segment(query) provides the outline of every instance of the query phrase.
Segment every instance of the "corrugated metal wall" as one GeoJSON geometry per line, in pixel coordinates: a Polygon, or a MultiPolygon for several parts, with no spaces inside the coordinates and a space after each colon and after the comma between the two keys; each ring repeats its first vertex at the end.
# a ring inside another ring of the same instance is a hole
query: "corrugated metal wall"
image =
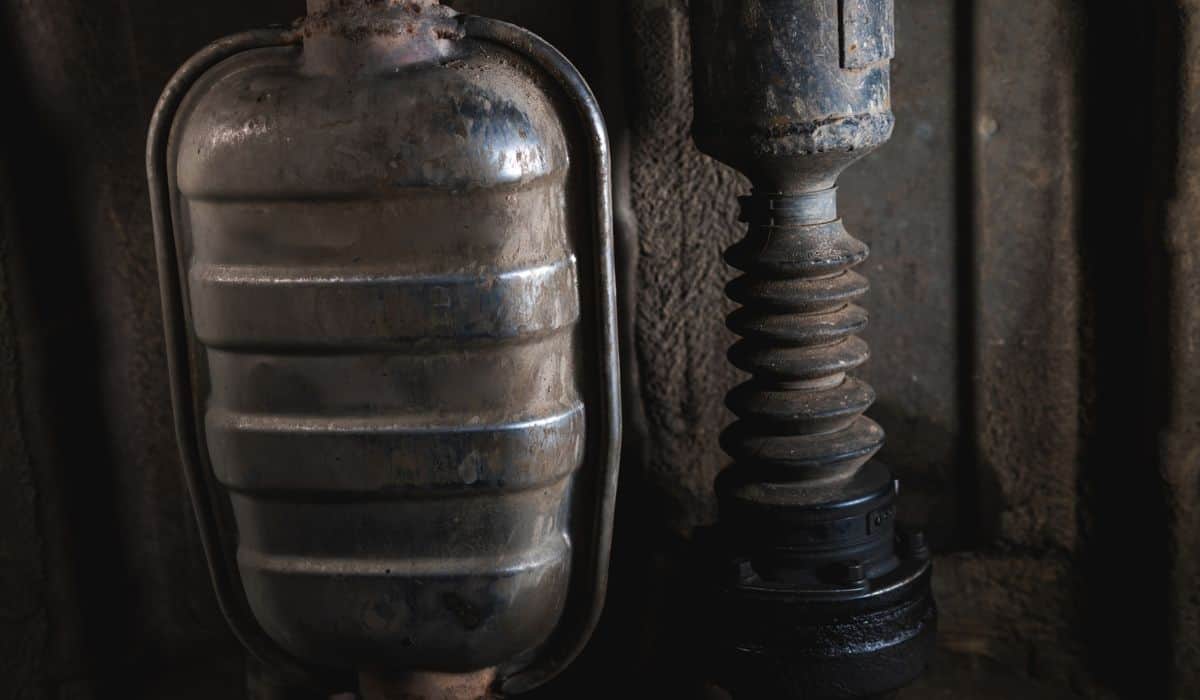
{"type": "MultiPolygon", "coordinates": [[[[1089,3],[1078,0],[911,0],[897,3],[898,45],[893,84],[897,129],[892,142],[844,176],[841,207],[852,233],[870,244],[871,362],[863,373],[881,398],[870,414],[888,430],[887,458],[904,478],[904,515],[927,526],[939,551],[936,585],[943,610],[942,657],[918,697],[1026,694],[1187,698],[1200,684],[1200,290],[1195,259],[1200,243],[1199,2],[1089,3]]],[[[0,698],[246,698],[244,658],[217,613],[182,489],[171,427],[142,153],[150,109],[171,71],[195,49],[223,33],[297,17],[302,1],[172,3],[138,0],[4,0],[6,111],[0,223],[0,698]]],[[[651,688],[676,698],[690,669],[678,636],[705,613],[673,607],[690,529],[713,518],[711,479],[724,463],[715,439],[729,419],[720,399],[737,378],[726,362],[722,249],[740,236],[734,197],[747,186],[735,174],[699,155],[690,141],[690,62],[685,0],[580,3],[555,0],[462,0],[456,7],[511,19],[543,34],[579,63],[599,90],[618,150],[629,422],[613,589],[604,625],[584,660],[547,698],[584,688],[629,698],[651,688]]]]}

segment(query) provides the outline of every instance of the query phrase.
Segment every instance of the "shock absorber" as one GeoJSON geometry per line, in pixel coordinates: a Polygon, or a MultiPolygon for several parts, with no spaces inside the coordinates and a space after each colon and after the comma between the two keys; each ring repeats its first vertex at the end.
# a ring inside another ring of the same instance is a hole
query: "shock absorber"
{"type": "Polygon", "coordinates": [[[734,462],[716,481],[721,518],[710,539],[718,616],[713,646],[719,682],[738,698],[863,698],[894,690],[919,676],[931,648],[935,625],[928,550],[920,533],[901,533],[894,522],[897,483],[888,467],[873,458],[884,442],[883,428],[862,414],[876,398],[870,386],[848,374],[868,360],[868,347],[857,335],[867,324],[867,313],[856,303],[868,290],[867,281],[853,269],[867,259],[867,246],[849,235],[838,215],[836,181],[844,169],[889,139],[894,121],[890,108],[889,62],[894,47],[892,0],[692,0],[696,100],[694,134],[701,150],[747,174],[754,188],[740,203],[748,234],[727,252],[725,261],[742,273],[726,289],[739,308],[728,317],[728,327],[739,336],[728,359],[751,377],[728,394],[727,405],[738,419],[722,434],[721,445],[734,462]]]}

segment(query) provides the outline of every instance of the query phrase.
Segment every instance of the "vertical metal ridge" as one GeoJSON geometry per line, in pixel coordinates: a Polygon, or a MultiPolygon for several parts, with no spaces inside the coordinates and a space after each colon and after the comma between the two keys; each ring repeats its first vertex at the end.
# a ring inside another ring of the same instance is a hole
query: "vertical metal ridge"
{"type": "Polygon", "coordinates": [[[273,29],[242,32],[222,38],[202,49],[181,66],[166,85],[153,113],[147,137],[146,165],[162,304],[164,332],[175,425],[184,473],[219,607],[239,641],[263,662],[280,669],[288,678],[328,685],[335,675],[328,669],[312,669],[286,651],[255,622],[248,600],[235,578],[236,563],[232,554],[222,548],[223,529],[213,504],[214,495],[206,474],[207,464],[197,437],[201,423],[191,385],[190,345],[179,272],[182,268],[173,221],[174,202],[169,171],[168,146],[177,113],[188,92],[208,70],[230,57],[250,50],[298,44],[300,37],[294,30],[273,29]]]}
{"type": "Polygon", "coordinates": [[[587,145],[593,179],[588,184],[594,196],[591,213],[594,224],[595,253],[594,268],[600,313],[595,332],[596,351],[605,371],[600,390],[603,410],[594,417],[604,446],[598,465],[605,469],[595,484],[598,494],[590,531],[592,556],[581,573],[582,580],[592,582],[578,593],[586,603],[586,611],[581,619],[533,666],[505,680],[501,688],[507,693],[522,693],[542,685],[562,672],[582,650],[599,620],[607,587],[622,434],[616,291],[613,232],[613,210],[610,145],[603,115],[592,91],[572,63],[547,42],[528,31],[501,21],[469,16],[462,18],[467,36],[508,48],[527,58],[555,81],[575,109],[587,145]]]}

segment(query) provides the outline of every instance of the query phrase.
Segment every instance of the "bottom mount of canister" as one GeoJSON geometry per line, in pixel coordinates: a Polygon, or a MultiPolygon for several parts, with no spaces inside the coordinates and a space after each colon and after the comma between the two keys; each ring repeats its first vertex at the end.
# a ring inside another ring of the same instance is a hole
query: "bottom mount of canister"
{"type": "Polygon", "coordinates": [[[474,673],[452,674],[429,672],[419,672],[395,674],[364,672],[360,674],[360,695],[363,700],[485,700],[496,697],[490,692],[497,675],[496,669],[485,669],[474,673]]]}

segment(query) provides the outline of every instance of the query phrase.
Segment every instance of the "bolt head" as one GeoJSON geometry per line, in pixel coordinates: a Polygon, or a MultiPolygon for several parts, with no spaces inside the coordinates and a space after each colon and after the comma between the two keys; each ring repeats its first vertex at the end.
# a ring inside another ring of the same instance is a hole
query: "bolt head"
{"type": "Polygon", "coordinates": [[[924,531],[919,530],[911,530],[904,533],[903,540],[903,549],[905,554],[910,557],[923,559],[930,557],[930,552],[924,531]]]}
{"type": "Polygon", "coordinates": [[[848,584],[860,584],[866,581],[867,578],[865,566],[860,562],[856,561],[852,561],[844,564],[841,572],[843,581],[848,584]]]}

